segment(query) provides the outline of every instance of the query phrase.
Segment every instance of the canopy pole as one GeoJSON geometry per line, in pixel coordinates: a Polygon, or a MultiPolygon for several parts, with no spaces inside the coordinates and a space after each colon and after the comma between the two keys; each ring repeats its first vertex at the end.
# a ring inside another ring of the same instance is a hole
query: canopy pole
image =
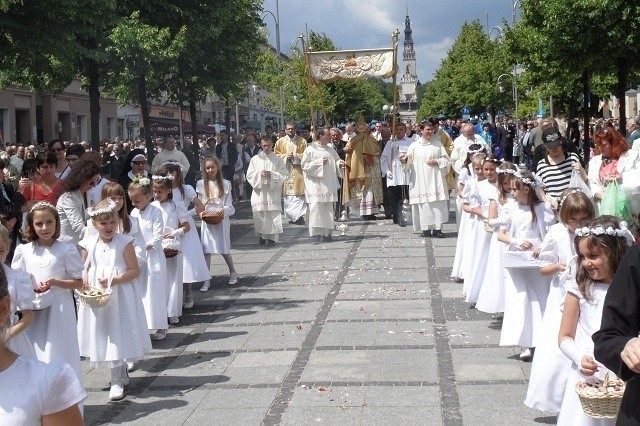
{"type": "Polygon", "coordinates": [[[394,68],[392,80],[392,104],[393,108],[391,112],[392,116],[391,141],[395,140],[396,115],[397,109],[397,73],[398,69],[397,58],[397,50],[399,35],[399,31],[397,28],[391,35],[392,39],[393,57],[393,66],[394,68]]]}

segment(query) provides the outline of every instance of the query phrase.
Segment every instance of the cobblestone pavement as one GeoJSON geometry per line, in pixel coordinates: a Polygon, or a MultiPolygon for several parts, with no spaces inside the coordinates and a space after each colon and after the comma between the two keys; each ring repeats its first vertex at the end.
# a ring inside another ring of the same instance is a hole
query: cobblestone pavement
{"type": "Polygon", "coordinates": [[[286,224],[282,242],[270,249],[256,244],[248,204],[240,202],[232,227],[232,254],[240,277],[237,286],[226,286],[227,272],[220,256],[212,267],[212,289],[205,293],[198,292],[199,284],[195,284],[195,305],[176,327],[171,328],[165,341],[155,343],[149,358],[136,364],[124,401],[108,402],[108,369],[94,368],[83,361],[85,385],[89,393],[84,409],[87,424],[186,425],[389,425],[460,425],[500,425],[554,423],[555,419],[523,406],[530,364],[519,361],[517,348],[498,347],[500,324],[487,315],[469,308],[461,296],[462,285],[448,279],[456,244],[455,223],[445,225],[446,239],[422,238],[410,228],[401,228],[387,220],[352,222],[347,237],[334,236],[334,242],[316,243],[308,236],[307,227],[286,224]]]}

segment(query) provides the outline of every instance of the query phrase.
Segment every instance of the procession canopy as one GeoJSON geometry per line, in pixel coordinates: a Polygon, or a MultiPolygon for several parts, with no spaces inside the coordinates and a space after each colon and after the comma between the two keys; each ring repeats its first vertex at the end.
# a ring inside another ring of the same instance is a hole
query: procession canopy
{"type": "Polygon", "coordinates": [[[311,79],[316,83],[327,83],[342,79],[353,80],[359,79],[365,77],[376,77],[387,78],[395,75],[395,65],[394,48],[332,51],[308,52],[307,57],[310,74],[311,79]]]}

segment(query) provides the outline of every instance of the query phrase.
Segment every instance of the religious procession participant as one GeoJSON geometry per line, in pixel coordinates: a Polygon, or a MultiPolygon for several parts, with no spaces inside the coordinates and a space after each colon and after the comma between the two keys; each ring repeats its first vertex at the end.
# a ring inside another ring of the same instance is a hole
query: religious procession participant
{"type": "Polygon", "coordinates": [[[338,178],[342,176],[342,168],[344,168],[344,161],[340,159],[337,153],[329,144],[331,140],[330,128],[320,128],[317,133],[316,139],[305,151],[301,163],[304,177],[306,201],[309,205],[309,234],[317,241],[332,241],[331,233],[334,228],[333,203],[338,200],[337,195],[339,184],[338,178]]]}
{"type": "Polygon", "coordinates": [[[284,161],[273,152],[273,142],[269,136],[262,136],[261,141],[262,152],[252,157],[247,172],[247,180],[253,188],[251,200],[255,230],[260,245],[274,246],[283,230],[282,226],[281,211],[282,183],[287,175],[287,171],[284,161]]]}
{"type": "Polygon", "coordinates": [[[450,155],[450,159],[451,165],[457,174],[459,175],[467,156],[468,147],[474,144],[481,144],[488,155],[490,152],[490,146],[487,145],[483,138],[479,135],[474,133],[474,126],[470,123],[463,123],[461,127],[461,135],[453,141],[453,149],[450,155]]]}
{"type": "Polygon", "coordinates": [[[385,205],[390,207],[388,212],[386,207],[385,208],[385,213],[390,214],[394,224],[398,224],[402,227],[406,226],[402,217],[402,205],[405,198],[408,199],[409,193],[409,173],[404,171],[402,163],[400,161],[400,156],[406,154],[410,146],[414,141],[410,138],[406,136],[407,127],[405,123],[398,123],[395,127],[395,140],[387,143],[384,148],[381,158],[381,168],[386,177],[385,205]]]}
{"type": "Polygon", "coordinates": [[[439,238],[446,237],[442,232],[442,225],[448,218],[447,202],[448,198],[448,188],[446,182],[446,175],[449,170],[449,157],[437,134],[434,134],[435,123],[431,120],[425,120],[421,125],[422,136],[410,146],[406,154],[399,158],[411,172],[409,186],[409,199],[412,206],[413,226],[415,231],[422,230],[422,237],[431,236],[439,238]]]}
{"type": "Polygon", "coordinates": [[[377,141],[370,135],[368,125],[361,118],[357,128],[359,133],[348,142],[344,149],[347,175],[343,182],[343,205],[351,202],[351,206],[364,220],[376,220],[375,216],[379,211],[379,205],[383,203],[383,196],[380,161],[381,151],[377,141]]]}
{"type": "Polygon", "coordinates": [[[307,212],[307,207],[304,197],[304,180],[300,163],[304,152],[307,146],[307,142],[303,137],[296,135],[296,123],[287,123],[285,129],[287,134],[283,137],[278,139],[273,150],[285,163],[286,167],[286,173],[284,183],[284,206],[285,214],[288,218],[290,223],[301,225],[305,224],[305,216],[307,212]]]}

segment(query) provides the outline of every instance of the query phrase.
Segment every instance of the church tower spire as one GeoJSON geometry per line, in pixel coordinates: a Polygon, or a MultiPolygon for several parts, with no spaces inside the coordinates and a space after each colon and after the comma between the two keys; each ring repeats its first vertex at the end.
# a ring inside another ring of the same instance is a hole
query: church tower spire
{"type": "Polygon", "coordinates": [[[400,88],[398,107],[401,118],[405,121],[410,122],[415,121],[416,117],[417,97],[417,86],[418,80],[416,70],[416,57],[414,49],[414,43],[412,37],[411,23],[407,4],[406,9],[405,24],[404,35],[405,33],[403,56],[403,63],[400,88]]]}

